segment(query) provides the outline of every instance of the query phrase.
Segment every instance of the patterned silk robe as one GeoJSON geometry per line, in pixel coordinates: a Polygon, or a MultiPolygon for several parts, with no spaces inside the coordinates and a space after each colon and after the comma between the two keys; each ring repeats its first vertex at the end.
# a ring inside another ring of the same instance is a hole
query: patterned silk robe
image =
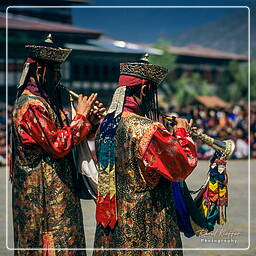
{"type": "Polygon", "coordinates": [[[119,123],[115,137],[116,159],[115,167],[116,177],[117,222],[113,230],[109,227],[105,228],[100,224],[96,227],[95,242],[95,248],[94,255],[182,255],[182,250],[150,250],[150,248],[182,248],[180,233],[177,224],[176,215],[172,195],[172,181],[179,181],[183,180],[190,174],[197,164],[196,152],[194,144],[191,138],[183,128],[178,128],[174,135],[168,132],[162,124],[138,115],[131,110],[126,108],[119,123]],[[115,251],[107,250],[96,250],[96,248],[115,248],[115,251]],[[129,250],[129,248],[146,248],[146,250],[129,250]],[[118,250],[118,248],[127,248],[128,250],[118,250]]]}
{"type": "MultiPolygon", "coordinates": [[[[12,166],[13,172],[12,176],[13,182],[13,214],[14,236],[14,247],[17,248],[74,248],[85,248],[85,241],[81,208],[80,201],[75,188],[75,175],[72,159],[70,152],[74,146],[87,136],[91,128],[89,121],[82,115],[76,115],[69,126],[64,119],[64,127],[61,127],[56,115],[46,100],[40,96],[36,85],[30,83],[16,102],[13,114],[13,130],[12,134],[13,146],[13,159],[12,166]]],[[[50,255],[86,255],[85,251],[74,251],[76,250],[64,251],[57,250],[55,251],[49,251],[50,255]]],[[[46,251],[38,250],[31,251],[23,250],[17,250],[14,255],[46,255],[46,251]]],[[[64,113],[60,112],[63,118],[64,113]]]]}

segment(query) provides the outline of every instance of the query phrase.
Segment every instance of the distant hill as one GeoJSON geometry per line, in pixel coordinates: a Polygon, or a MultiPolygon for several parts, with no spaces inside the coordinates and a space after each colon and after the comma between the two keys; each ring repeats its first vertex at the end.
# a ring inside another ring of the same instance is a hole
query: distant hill
{"type": "MultiPolygon", "coordinates": [[[[177,46],[196,45],[200,45],[211,48],[228,52],[247,55],[248,51],[248,19],[247,10],[244,9],[243,11],[237,13],[210,24],[208,24],[193,28],[187,31],[175,36],[170,38],[172,45],[177,46]]],[[[251,52],[252,56],[256,56],[256,33],[251,33],[251,52]]],[[[251,31],[256,27],[256,19],[251,19],[251,31]]]]}

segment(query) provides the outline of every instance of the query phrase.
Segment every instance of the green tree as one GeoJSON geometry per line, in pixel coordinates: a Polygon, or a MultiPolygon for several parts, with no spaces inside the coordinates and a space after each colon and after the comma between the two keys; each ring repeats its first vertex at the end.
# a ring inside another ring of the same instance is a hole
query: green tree
{"type": "MultiPolygon", "coordinates": [[[[159,55],[153,54],[150,55],[149,58],[150,63],[158,65],[164,67],[168,69],[170,73],[175,67],[176,58],[177,57],[172,54],[171,49],[170,43],[163,38],[160,38],[156,43],[151,46],[162,51],[162,54],[159,55]]],[[[164,84],[168,86],[167,87],[162,84],[160,85],[159,89],[165,93],[167,97],[172,97],[170,96],[174,93],[173,89],[171,85],[172,83],[170,75],[171,74],[168,74],[166,78],[164,84]]]]}
{"type": "MultiPolygon", "coordinates": [[[[222,74],[218,82],[217,90],[217,94],[221,97],[222,97],[227,101],[233,103],[239,102],[240,101],[247,102],[248,100],[248,64],[246,63],[240,63],[233,61],[231,62],[230,62],[226,69],[222,74]]],[[[252,61],[251,66],[251,99],[254,100],[256,99],[256,92],[254,87],[253,89],[253,81],[256,77],[256,63],[252,61]]]]}
{"type": "Polygon", "coordinates": [[[156,42],[156,43],[151,46],[162,51],[162,54],[160,55],[153,54],[149,56],[149,59],[150,63],[162,66],[166,68],[170,71],[173,69],[175,64],[176,58],[171,52],[171,50],[170,43],[164,39],[162,38],[156,42]]]}
{"type": "Polygon", "coordinates": [[[212,95],[214,90],[214,85],[209,83],[203,79],[199,73],[194,72],[190,76],[186,73],[185,73],[177,80],[173,83],[172,87],[175,87],[176,92],[174,96],[176,101],[179,106],[183,106],[191,104],[196,96],[203,96],[212,95]]]}
{"type": "MultiPolygon", "coordinates": [[[[198,73],[193,73],[190,75],[185,73],[177,80],[174,82],[169,74],[167,77],[164,84],[168,86],[161,85],[160,88],[165,94],[168,101],[172,98],[172,101],[176,103],[177,105],[182,106],[188,104],[192,102],[195,96],[204,95],[210,95],[213,90],[213,86],[202,79],[201,75],[198,73]]],[[[164,39],[159,39],[152,47],[162,50],[162,55],[151,55],[149,59],[150,63],[159,65],[168,68],[169,71],[172,71],[175,67],[176,57],[172,54],[171,50],[170,43],[164,39]]]]}

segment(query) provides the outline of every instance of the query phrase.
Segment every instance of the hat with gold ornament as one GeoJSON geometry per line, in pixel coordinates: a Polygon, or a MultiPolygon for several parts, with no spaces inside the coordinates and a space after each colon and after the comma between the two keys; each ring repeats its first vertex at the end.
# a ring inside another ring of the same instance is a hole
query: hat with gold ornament
{"type": "Polygon", "coordinates": [[[57,46],[53,41],[52,36],[53,35],[49,34],[44,42],[38,45],[25,45],[25,48],[28,49],[28,53],[29,57],[36,59],[52,62],[59,63],[63,63],[67,58],[72,50],[73,49],[64,48],[57,46]]]}
{"type": "Polygon", "coordinates": [[[125,75],[136,77],[154,82],[154,83],[159,84],[164,80],[168,73],[168,69],[165,68],[158,65],[152,64],[150,64],[148,58],[148,54],[145,54],[143,58],[142,58],[137,62],[125,63],[121,63],[120,66],[120,76],[125,75]]]}

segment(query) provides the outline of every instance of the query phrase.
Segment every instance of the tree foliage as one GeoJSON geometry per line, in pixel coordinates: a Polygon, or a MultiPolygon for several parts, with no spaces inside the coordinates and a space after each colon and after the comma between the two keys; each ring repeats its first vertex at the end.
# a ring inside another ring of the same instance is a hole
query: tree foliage
{"type": "Polygon", "coordinates": [[[170,71],[173,69],[175,64],[176,58],[171,52],[170,43],[165,40],[166,39],[161,38],[154,44],[151,46],[157,49],[162,50],[162,54],[160,55],[150,55],[149,58],[150,63],[158,65],[166,68],[170,71]]]}
{"type": "MultiPolygon", "coordinates": [[[[246,102],[248,101],[248,64],[246,63],[240,63],[233,61],[228,64],[225,70],[220,77],[219,81],[217,83],[217,95],[218,95],[224,99],[229,102],[234,103],[241,101],[246,102]]],[[[251,65],[254,66],[255,64],[251,65]]]]}
{"type": "MultiPolygon", "coordinates": [[[[170,100],[180,106],[186,105],[191,103],[196,96],[203,95],[209,95],[213,89],[212,85],[203,80],[200,74],[195,72],[191,74],[185,73],[177,80],[173,81],[169,74],[165,80],[165,86],[160,86],[160,88],[164,93],[168,99],[168,101],[170,100]]],[[[169,42],[165,41],[164,39],[161,39],[152,46],[163,51],[163,55],[150,55],[150,63],[159,65],[165,67],[170,71],[174,70],[175,68],[176,57],[172,54],[169,42]]]]}
{"type": "Polygon", "coordinates": [[[174,97],[176,102],[178,106],[183,106],[191,104],[196,96],[200,96],[204,95],[205,96],[212,95],[214,90],[214,85],[207,82],[207,81],[203,80],[200,74],[195,72],[191,74],[184,73],[179,79],[172,83],[171,87],[175,87],[175,92],[174,97]]]}
{"type": "MultiPolygon", "coordinates": [[[[165,84],[159,87],[164,93],[168,99],[180,106],[191,104],[193,100],[196,96],[216,95],[230,103],[244,102],[248,101],[248,63],[240,63],[232,61],[225,68],[216,82],[216,84],[211,84],[204,80],[201,74],[196,72],[189,73],[184,73],[176,80],[174,82],[169,74],[165,80],[165,84]]],[[[175,69],[176,57],[171,52],[170,43],[164,39],[161,39],[151,46],[155,48],[162,50],[163,54],[161,55],[151,55],[149,60],[152,64],[156,64],[168,68],[170,72],[175,69]]],[[[254,86],[256,79],[256,61],[251,62],[251,100],[256,101],[256,86],[254,86]]]]}

